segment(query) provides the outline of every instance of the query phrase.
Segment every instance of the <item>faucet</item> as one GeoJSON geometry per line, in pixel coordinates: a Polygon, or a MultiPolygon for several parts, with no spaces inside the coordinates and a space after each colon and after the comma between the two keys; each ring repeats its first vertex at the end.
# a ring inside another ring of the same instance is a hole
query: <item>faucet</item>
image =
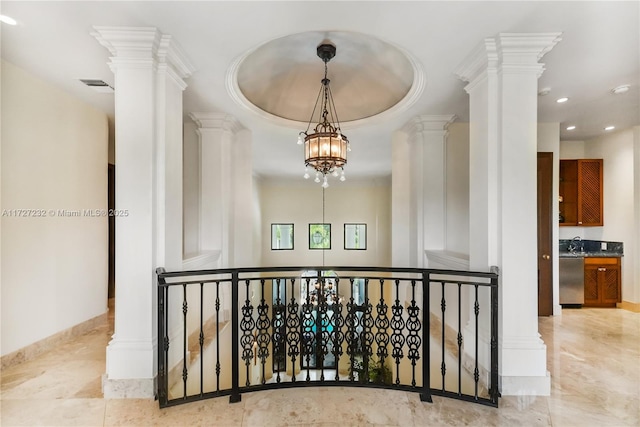
{"type": "Polygon", "coordinates": [[[575,253],[578,248],[580,248],[580,252],[583,252],[583,249],[582,240],[580,236],[576,236],[571,239],[571,241],[568,246],[568,251],[571,253],[575,253]],[[575,242],[580,242],[578,243],[575,242]]]}

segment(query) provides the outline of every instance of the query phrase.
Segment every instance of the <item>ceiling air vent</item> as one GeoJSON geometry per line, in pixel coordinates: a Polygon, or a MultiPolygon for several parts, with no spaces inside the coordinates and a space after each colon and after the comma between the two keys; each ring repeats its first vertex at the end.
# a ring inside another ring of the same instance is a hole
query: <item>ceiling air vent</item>
{"type": "Polygon", "coordinates": [[[80,81],[94,90],[101,93],[114,93],[114,88],[107,83],[102,80],[92,79],[80,79],[80,81]]]}

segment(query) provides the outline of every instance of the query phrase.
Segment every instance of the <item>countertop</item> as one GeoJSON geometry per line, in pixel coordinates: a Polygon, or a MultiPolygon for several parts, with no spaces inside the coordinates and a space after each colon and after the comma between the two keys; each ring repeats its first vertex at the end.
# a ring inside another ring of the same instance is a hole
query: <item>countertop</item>
{"type": "Polygon", "coordinates": [[[561,258],[570,258],[593,257],[621,257],[625,256],[622,253],[610,251],[597,251],[571,252],[564,252],[560,251],[558,256],[561,258]]]}
{"type": "Polygon", "coordinates": [[[623,257],[623,243],[619,242],[592,240],[571,239],[560,239],[559,244],[559,258],[574,258],[597,257],[623,257]],[[571,252],[569,248],[576,248],[571,252]],[[607,249],[603,250],[603,246],[607,249]]]}

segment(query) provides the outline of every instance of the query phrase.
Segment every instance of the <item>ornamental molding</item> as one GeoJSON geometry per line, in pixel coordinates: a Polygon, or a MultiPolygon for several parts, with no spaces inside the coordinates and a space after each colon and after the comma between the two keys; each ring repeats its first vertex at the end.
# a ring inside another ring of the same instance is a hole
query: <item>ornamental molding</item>
{"type": "Polygon", "coordinates": [[[234,134],[244,129],[240,122],[234,117],[225,113],[213,113],[193,112],[188,115],[196,124],[198,127],[198,131],[207,130],[221,130],[230,132],[234,134]]]}
{"type": "Polygon", "coordinates": [[[444,134],[448,131],[448,127],[457,119],[456,115],[450,114],[452,115],[422,115],[414,117],[401,128],[401,130],[411,136],[421,132],[439,132],[444,134]]]}
{"type": "Polygon", "coordinates": [[[485,38],[462,62],[457,68],[455,73],[458,78],[469,83],[470,89],[477,84],[476,80],[486,78],[488,73],[499,69],[503,71],[523,73],[534,73],[539,76],[544,70],[544,64],[537,62],[561,40],[562,32],[550,32],[548,33],[500,33],[494,37],[485,38]]]}
{"type": "Polygon", "coordinates": [[[454,72],[457,77],[462,80],[470,83],[482,74],[486,69],[490,68],[495,69],[498,62],[498,55],[496,41],[494,38],[485,38],[463,61],[454,72]]]}
{"type": "Polygon", "coordinates": [[[183,86],[182,79],[189,77],[195,69],[171,35],[163,35],[154,27],[122,27],[94,26],[94,30],[90,33],[103,46],[107,48],[112,56],[109,66],[114,70],[120,68],[134,68],[153,67],[161,70],[166,69],[169,75],[183,86]]]}

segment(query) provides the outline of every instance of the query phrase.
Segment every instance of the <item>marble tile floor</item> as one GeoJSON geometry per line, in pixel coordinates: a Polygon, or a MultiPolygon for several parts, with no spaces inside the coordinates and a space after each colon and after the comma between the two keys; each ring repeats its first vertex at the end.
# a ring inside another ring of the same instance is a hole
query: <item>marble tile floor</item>
{"type": "Polygon", "coordinates": [[[62,344],[58,349],[36,359],[2,370],[0,394],[0,426],[180,426],[281,426],[285,425],[324,426],[438,426],[461,425],[494,426],[640,426],[640,314],[614,309],[565,309],[562,316],[540,318],[540,332],[548,348],[548,368],[552,377],[552,391],[550,397],[518,396],[502,397],[499,409],[434,396],[433,404],[421,403],[417,394],[375,389],[358,389],[335,387],[275,390],[244,394],[240,403],[229,404],[227,397],[196,402],[160,410],[156,401],[141,399],[103,399],[100,388],[101,377],[105,369],[105,347],[112,333],[112,326],[108,322],[83,336],[62,344]]]}

